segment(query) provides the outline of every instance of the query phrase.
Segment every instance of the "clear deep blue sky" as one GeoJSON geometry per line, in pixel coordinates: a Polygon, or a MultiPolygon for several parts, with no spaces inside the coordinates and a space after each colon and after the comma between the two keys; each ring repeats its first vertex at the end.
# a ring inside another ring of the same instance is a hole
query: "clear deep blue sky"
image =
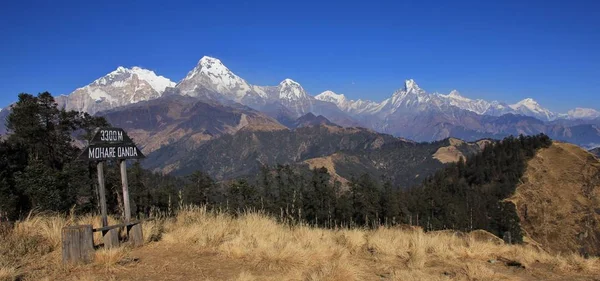
{"type": "Polygon", "coordinates": [[[547,1],[362,1],[269,1],[106,1],[6,1],[0,7],[0,107],[14,101],[19,92],[35,93],[47,90],[54,94],[67,94],[122,65],[148,68],[175,81],[182,79],[204,54],[220,58],[226,66],[252,84],[273,85],[288,77],[298,81],[313,95],[329,89],[353,98],[383,99],[402,86],[405,79],[413,77],[424,90],[446,93],[457,88],[464,96],[514,102],[530,96],[552,110],[565,111],[576,106],[600,109],[600,0],[547,1]]]}

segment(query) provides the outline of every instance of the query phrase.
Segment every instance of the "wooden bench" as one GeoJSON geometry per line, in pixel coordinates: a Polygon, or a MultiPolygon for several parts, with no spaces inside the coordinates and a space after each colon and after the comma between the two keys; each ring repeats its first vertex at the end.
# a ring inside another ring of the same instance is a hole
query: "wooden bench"
{"type": "Polygon", "coordinates": [[[62,229],[62,251],[63,263],[74,262],[91,262],[94,256],[94,249],[93,232],[102,232],[104,248],[110,249],[111,248],[120,247],[119,231],[122,227],[126,230],[128,241],[135,247],[139,247],[144,244],[142,226],[142,221],[141,220],[104,227],[94,228],[91,225],[85,225],[67,226],[62,229]]]}
{"type": "Polygon", "coordinates": [[[127,235],[128,239],[134,247],[142,246],[144,242],[143,237],[142,225],[142,221],[132,221],[132,222],[103,227],[93,229],[93,232],[101,232],[102,234],[105,249],[106,248],[110,248],[119,247],[120,243],[119,238],[119,231],[121,228],[125,228],[127,235]]]}

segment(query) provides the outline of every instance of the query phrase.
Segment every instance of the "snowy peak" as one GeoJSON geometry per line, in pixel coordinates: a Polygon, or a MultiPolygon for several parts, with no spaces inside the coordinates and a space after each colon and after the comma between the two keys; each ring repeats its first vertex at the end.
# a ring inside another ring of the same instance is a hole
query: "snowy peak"
{"type": "Polygon", "coordinates": [[[542,120],[546,121],[550,121],[556,119],[556,114],[547,109],[543,108],[538,102],[531,98],[527,98],[522,100],[515,104],[509,105],[509,107],[513,109],[516,113],[529,116],[535,117],[542,120]]]}
{"type": "Polygon", "coordinates": [[[424,92],[413,79],[407,79],[406,81],[405,79],[404,90],[408,93],[420,93],[424,92]]]}
{"type": "Polygon", "coordinates": [[[285,78],[282,82],[281,81],[279,85],[283,87],[297,87],[301,85],[297,82],[289,78],[285,78]]]}
{"type": "Polygon", "coordinates": [[[548,110],[541,107],[538,102],[531,98],[527,98],[522,100],[515,104],[509,105],[513,110],[521,111],[524,110],[528,110],[532,112],[539,113],[541,113],[548,110]]]}
{"type": "Polygon", "coordinates": [[[204,66],[220,65],[224,66],[220,60],[216,58],[208,56],[204,56],[199,60],[198,64],[204,66]]]}
{"type": "Polygon", "coordinates": [[[459,91],[455,90],[453,90],[449,93],[448,97],[455,99],[467,100],[471,100],[460,95],[459,91]]]}
{"type": "Polygon", "coordinates": [[[198,65],[199,68],[201,73],[206,74],[223,75],[236,76],[218,59],[206,56],[204,56],[199,60],[198,65]]]}
{"type": "Polygon", "coordinates": [[[197,66],[193,70],[188,73],[184,79],[185,80],[194,78],[197,74],[211,75],[216,77],[223,76],[237,77],[218,59],[206,56],[203,56],[198,62],[197,66]]]}
{"type": "Polygon", "coordinates": [[[525,99],[524,99],[515,104],[511,105],[511,108],[515,109],[521,107],[526,107],[530,109],[535,109],[539,107],[540,107],[539,103],[533,99],[531,98],[527,98],[525,99]]]}
{"type": "Polygon", "coordinates": [[[314,97],[317,99],[323,101],[330,102],[334,103],[339,106],[341,104],[347,102],[346,97],[342,94],[337,94],[333,91],[327,90],[316,96],[314,97]]]}
{"type": "Polygon", "coordinates": [[[130,69],[120,66],[117,69],[98,79],[88,86],[106,86],[121,87],[127,85],[127,80],[135,78],[132,76],[138,76],[135,79],[147,82],[154,90],[160,94],[164,92],[167,87],[174,87],[176,84],[167,78],[155,74],[155,72],[135,66],[130,69]]]}
{"type": "Polygon", "coordinates": [[[414,99],[418,98],[413,96],[421,96],[417,99],[421,99],[428,98],[425,96],[430,96],[422,89],[421,89],[413,79],[407,79],[409,80],[405,80],[404,86],[403,88],[396,91],[392,96],[392,100],[396,103],[399,101],[402,101],[408,98],[411,99],[416,98],[414,99]]]}
{"type": "Polygon", "coordinates": [[[138,79],[148,82],[153,89],[162,94],[167,87],[173,87],[177,84],[171,80],[162,76],[156,75],[153,71],[141,68],[136,66],[129,71],[134,75],[138,75],[138,79]]]}
{"type": "Polygon", "coordinates": [[[208,90],[219,94],[228,99],[239,102],[244,98],[248,96],[255,96],[264,97],[265,93],[260,89],[252,86],[243,79],[233,73],[218,59],[212,57],[204,56],[199,61],[197,65],[188,73],[184,79],[176,85],[182,95],[196,96],[201,95],[203,90],[208,90]]]}
{"type": "Polygon", "coordinates": [[[452,90],[448,95],[444,95],[440,94],[439,96],[445,98],[455,100],[468,102],[473,100],[462,96],[458,90],[452,90]]]}
{"type": "Polygon", "coordinates": [[[569,110],[567,114],[567,118],[572,119],[591,119],[600,118],[600,112],[594,109],[588,108],[579,108],[579,107],[572,110],[569,110]]]}
{"type": "Polygon", "coordinates": [[[167,87],[172,87],[176,84],[167,78],[158,75],[153,71],[137,67],[128,68],[120,66],[113,71],[100,78],[94,80],[91,84],[77,89],[72,93],[60,99],[60,106],[68,110],[73,110],[87,112],[91,114],[121,106],[157,98],[161,96],[167,87]]]}
{"type": "Polygon", "coordinates": [[[350,113],[355,114],[362,114],[371,112],[375,108],[380,105],[377,103],[372,101],[356,100],[350,100],[346,98],[344,94],[337,94],[333,91],[327,90],[316,96],[315,95],[315,99],[323,101],[328,102],[334,103],[340,110],[350,113]]]}
{"type": "Polygon", "coordinates": [[[293,100],[307,99],[307,95],[305,91],[299,83],[291,79],[285,78],[279,85],[279,98],[290,101],[293,100]]]}

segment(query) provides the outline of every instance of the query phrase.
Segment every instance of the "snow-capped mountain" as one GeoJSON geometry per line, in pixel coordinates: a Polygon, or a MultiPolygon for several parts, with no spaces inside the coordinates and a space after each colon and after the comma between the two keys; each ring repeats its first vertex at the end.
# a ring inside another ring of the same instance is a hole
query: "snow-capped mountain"
{"type": "Polygon", "coordinates": [[[289,78],[284,80],[277,86],[255,86],[235,74],[216,58],[205,56],[200,59],[195,67],[180,81],[176,84],[164,77],[157,75],[152,71],[136,67],[129,69],[120,66],[114,71],[86,86],[78,89],[69,95],[57,98],[59,104],[71,109],[92,113],[128,104],[160,97],[170,87],[173,93],[195,97],[202,97],[219,101],[233,101],[260,110],[279,104],[285,108],[291,118],[296,118],[310,112],[321,114],[331,109],[325,104],[332,104],[350,119],[354,116],[361,117],[373,115],[382,118],[397,113],[411,113],[429,111],[449,112],[451,107],[469,111],[482,115],[500,116],[509,113],[533,117],[545,121],[550,121],[558,118],[577,119],[591,119],[600,117],[600,113],[592,109],[577,108],[565,114],[557,114],[541,106],[532,99],[528,98],[511,105],[497,101],[488,101],[481,99],[472,99],[462,96],[456,89],[447,94],[427,93],[412,79],[405,80],[404,87],[393,93],[391,97],[380,102],[365,100],[349,100],[342,94],[338,94],[332,91],[325,91],[315,97],[309,95],[301,85],[289,78]],[[329,108],[323,112],[316,112],[324,108],[329,108]]]}
{"type": "Polygon", "coordinates": [[[347,124],[353,123],[341,120],[352,119],[344,115],[336,106],[328,103],[324,104],[308,94],[299,83],[289,78],[285,79],[275,86],[264,86],[252,85],[232,72],[218,59],[205,56],[198,62],[197,66],[188,73],[184,79],[177,83],[174,90],[177,94],[203,98],[220,101],[233,101],[267,113],[276,118],[282,118],[290,120],[295,119],[309,112],[320,114],[329,115],[332,121],[341,121],[347,124]]]}
{"type": "Polygon", "coordinates": [[[475,100],[464,97],[456,90],[452,90],[448,95],[439,94],[440,97],[446,100],[450,105],[482,115],[486,114],[489,115],[498,116],[503,114],[507,112],[508,105],[495,101],[489,102],[482,99],[477,99],[475,100]]]}
{"type": "MultiPolygon", "coordinates": [[[[560,132],[566,138],[579,137],[578,141],[588,143],[595,141],[600,112],[593,109],[577,108],[563,114],[554,113],[529,98],[511,105],[501,102],[467,98],[455,90],[447,94],[429,93],[423,89],[412,79],[405,80],[403,87],[381,102],[366,100],[351,100],[342,94],[327,90],[314,97],[305,90],[300,83],[288,78],[273,86],[260,86],[251,84],[228,69],[219,59],[206,56],[201,58],[192,70],[177,84],[151,71],[137,67],[129,68],[121,67],[66,96],[56,97],[57,103],[69,110],[85,111],[92,114],[130,104],[159,98],[163,96],[184,95],[232,106],[244,105],[267,114],[286,126],[293,123],[298,117],[308,114],[321,115],[334,123],[344,126],[360,126],[416,140],[434,140],[450,136],[470,138],[494,137],[508,134],[560,132]]],[[[10,114],[10,107],[0,111],[0,115],[10,114]]]]}
{"type": "Polygon", "coordinates": [[[291,79],[286,78],[277,86],[276,91],[276,97],[271,97],[271,101],[277,101],[286,107],[297,115],[301,116],[312,111],[313,103],[314,98],[308,95],[302,86],[297,82],[291,79]]]}
{"type": "MultiPolygon", "coordinates": [[[[562,116],[540,106],[535,100],[529,98],[512,105],[496,101],[489,102],[482,99],[470,99],[463,96],[456,90],[451,91],[448,95],[440,94],[431,94],[420,88],[418,84],[412,79],[409,79],[404,82],[404,87],[393,93],[391,97],[379,103],[371,101],[357,101],[347,100],[343,94],[337,94],[331,91],[326,91],[315,97],[317,99],[333,103],[337,105],[343,111],[355,114],[375,114],[381,116],[387,116],[397,112],[401,113],[420,112],[431,110],[448,111],[448,107],[454,107],[483,115],[499,116],[510,113],[533,117],[545,121],[550,121],[562,116]]],[[[595,118],[597,111],[582,109],[573,112],[568,116],[588,116],[583,118],[595,118]]]]}
{"type": "Polygon", "coordinates": [[[278,98],[282,101],[294,102],[304,100],[310,99],[303,87],[297,82],[291,79],[287,78],[280,82],[279,87],[279,93],[278,98]]]}
{"type": "Polygon", "coordinates": [[[404,82],[404,87],[394,92],[391,97],[378,104],[371,112],[372,113],[382,117],[397,113],[413,113],[421,111],[428,111],[434,109],[441,109],[444,103],[438,96],[429,94],[419,87],[413,79],[409,79],[404,82]]]}
{"type": "Polygon", "coordinates": [[[479,100],[474,100],[461,96],[457,90],[452,90],[448,95],[444,95],[440,94],[439,96],[443,98],[448,100],[449,104],[467,110],[480,114],[484,114],[488,110],[491,105],[490,103],[484,100],[478,99],[479,100]]]}
{"type": "Polygon", "coordinates": [[[575,109],[568,111],[567,116],[568,119],[591,119],[600,118],[600,112],[594,109],[588,108],[575,108],[575,109]]]}
{"type": "Polygon", "coordinates": [[[167,87],[172,87],[176,84],[165,77],[156,75],[153,71],[137,67],[127,68],[120,66],[117,69],[98,79],[88,85],[77,89],[69,95],[64,95],[57,97],[57,103],[62,107],[68,110],[84,111],[94,115],[97,112],[125,105],[153,99],[160,97],[167,87]]]}
{"type": "Polygon", "coordinates": [[[515,104],[509,105],[514,111],[515,113],[527,116],[531,116],[544,121],[550,121],[556,119],[557,115],[549,110],[541,106],[534,100],[530,98],[527,98],[522,100],[515,104]]]}
{"type": "Polygon", "coordinates": [[[362,114],[370,112],[379,105],[378,103],[371,101],[366,101],[361,99],[357,100],[350,100],[346,98],[343,94],[337,94],[334,92],[329,90],[323,92],[315,97],[315,99],[327,102],[333,103],[339,108],[343,111],[353,114],[362,114]]]}
{"type": "Polygon", "coordinates": [[[204,56],[199,61],[196,67],[189,72],[176,86],[180,94],[195,97],[205,95],[207,91],[220,94],[225,98],[237,102],[243,102],[244,99],[266,99],[266,93],[259,87],[251,85],[243,79],[232,72],[218,59],[206,56],[204,56]]]}

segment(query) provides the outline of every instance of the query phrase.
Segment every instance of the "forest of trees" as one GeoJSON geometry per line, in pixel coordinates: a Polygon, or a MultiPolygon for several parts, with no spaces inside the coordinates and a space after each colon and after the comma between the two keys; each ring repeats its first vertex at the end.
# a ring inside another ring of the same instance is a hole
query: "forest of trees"
{"type": "MultiPolygon", "coordinates": [[[[326,168],[312,169],[283,165],[262,168],[259,174],[245,179],[217,183],[201,170],[181,179],[154,173],[142,168],[140,162],[130,161],[128,169],[132,214],[141,218],[156,210],[172,215],[180,205],[201,204],[236,214],[250,209],[262,211],[288,223],[306,223],[323,227],[375,227],[379,225],[411,224],[421,226],[426,230],[452,229],[464,231],[485,229],[501,237],[507,232],[511,233],[513,241],[520,242],[519,218],[513,205],[502,200],[511,196],[524,172],[527,160],[534,156],[536,150],[551,145],[551,140],[545,135],[510,137],[488,146],[480,153],[468,159],[447,165],[418,186],[409,189],[393,185],[390,181],[365,174],[352,177],[346,186],[332,180],[326,168]]],[[[0,220],[14,220],[24,217],[31,211],[74,212],[78,213],[99,212],[95,164],[75,160],[97,127],[110,126],[104,118],[58,108],[52,96],[47,92],[36,95],[21,94],[6,122],[9,133],[0,140],[0,220]]],[[[121,185],[117,163],[108,163],[105,172],[109,212],[118,215],[122,214],[121,185]]]]}

